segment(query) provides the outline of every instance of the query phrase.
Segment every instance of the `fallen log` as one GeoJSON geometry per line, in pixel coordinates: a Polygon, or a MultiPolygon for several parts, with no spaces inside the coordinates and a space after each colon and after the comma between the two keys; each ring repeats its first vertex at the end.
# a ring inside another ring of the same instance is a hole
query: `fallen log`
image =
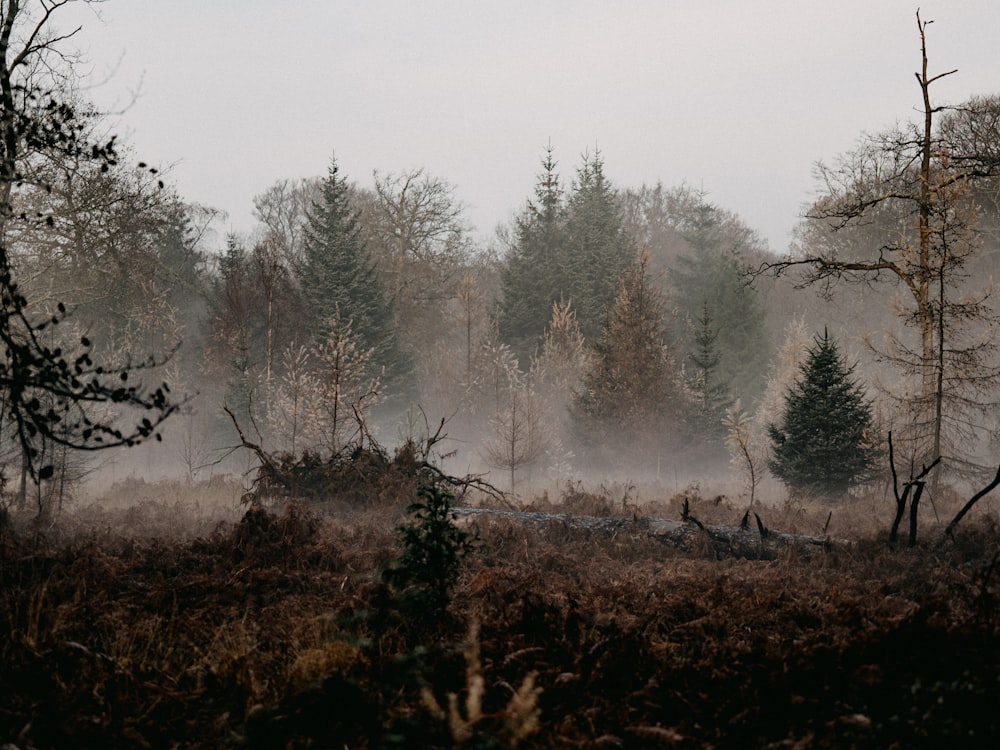
{"type": "Polygon", "coordinates": [[[765,527],[757,515],[757,530],[746,526],[710,526],[702,523],[688,514],[686,520],[680,521],[651,517],[634,516],[628,517],[606,517],[465,507],[454,507],[453,511],[456,517],[462,519],[504,519],[531,525],[560,524],[570,529],[590,531],[613,536],[622,533],[643,534],[680,549],[692,549],[702,545],[706,539],[714,550],[717,558],[732,557],[751,559],[776,559],[791,550],[807,555],[829,547],[831,539],[780,532],[765,527]]]}

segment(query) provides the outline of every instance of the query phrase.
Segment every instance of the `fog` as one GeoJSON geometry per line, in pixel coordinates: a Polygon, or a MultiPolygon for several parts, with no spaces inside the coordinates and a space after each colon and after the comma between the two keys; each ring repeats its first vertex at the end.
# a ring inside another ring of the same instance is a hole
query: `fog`
{"type": "MultiPolygon", "coordinates": [[[[190,10],[198,37],[165,69],[160,59],[184,4],[139,3],[71,6],[52,17],[81,31],[49,42],[61,54],[47,86],[75,108],[69,116],[23,104],[32,117],[77,123],[69,140],[24,137],[10,189],[3,253],[26,299],[25,330],[46,331],[42,359],[83,350],[77,362],[136,384],[135,399],[121,390],[103,390],[72,441],[42,429],[37,455],[14,398],[5,413],[7,493],[23,504],[32,474],[60,498],[88,496],[125,481],[233,479],[251,488],[261,457],[296,465],[331,465],[371,453],[391,459],[404,445],[451,475],[475,475],[515,499],[557,493],[577,484],[650,495],[684,491],[777,501],[803,488],[773,471],[788,404],[821,337],[830,336],[870,423],[851,449],[882,459],[892,430],[899,459],[911,470],[938,454],[948,482],[969,482],[990,469],[995,451],[997,355],[991,337],[997,311],[990,284],[998,255],[996,92],[989,88],[992,48],[972,32],[998,11],[991,4],[957,3],[918,27],[912,9],[856,7],[868,22],[848,18],[851,5],[820,11],[789,4],[780,24],[724,2],[703,10],[548,8],[534,27],[507,6],[474,13],[437,3],[423,16],[333,5],[280,11],[254,6],[234,29],[219,8],[190,10]],[[886,165],[919,162],[921,93],[910,73],[919,66],[922,29],[934,67],[963,69],[934,83],[933,99],[966,105],[937,112],[932,134],[935,203],[915,192],[916,168],[894,172],[893,190],[911,190],[900,204],[866,197],[885,184],[886,165]],[[142,444],[103,451],[91,443],[94,424],[111,426],[112,442],[142,444]],[[134,100],[120,83],[149,73],[134,100]],[[141,46],[137,30],[152,25],[160,32],[141,46]],[[937,399],[937,423],[927,426],[931,399],[937,399]],[[333,28],[322,40],[305,28],[333,28]],[[260,70],[262,49],[275,68],[260,70]]],[[[884,481],[882,470],[856,471],[851,487],[884,481]]]]}

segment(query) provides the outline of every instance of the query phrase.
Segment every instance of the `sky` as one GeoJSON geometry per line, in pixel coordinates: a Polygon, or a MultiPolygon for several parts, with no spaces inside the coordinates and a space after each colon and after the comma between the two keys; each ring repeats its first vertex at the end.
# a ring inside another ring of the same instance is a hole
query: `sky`
{"type": "MultiPolygon", "coordinates": [[[[785,251],[799,216],[816,191],[812,167],[852,148],[860,135],[915,118],[921,95],[914,75],[921,63],[915,4],[912,0],[679,0],[599,2],[595,0],[351,0],[112,0],[62,9],[60,28],[83,27],[73,39],[83,57],[88,95],[113,115],[113,127],[145,161],[163,166],[184,199],[223,210],[221,233],[253,229],[252,199],[279,179],[322,176],[334,155],[344,177],[371,186],[373,172],[390,173],[417,168],[452,184],[483,243],[530,198],[545,148],[551,142],[564,184],[569,184],[585,153],[600,149],[608,178],[621,189],[660,182],[669,187],[687,184],[705,191],[710,201],[737,214],[778,252],[785,251]]],[[[927,26],[930,74],[959,69],[933,87],[938,103],[958,103],[973,95],[1000,93],[1000,3],[995,0],[925,0],[920,10],[927,26]]]]}

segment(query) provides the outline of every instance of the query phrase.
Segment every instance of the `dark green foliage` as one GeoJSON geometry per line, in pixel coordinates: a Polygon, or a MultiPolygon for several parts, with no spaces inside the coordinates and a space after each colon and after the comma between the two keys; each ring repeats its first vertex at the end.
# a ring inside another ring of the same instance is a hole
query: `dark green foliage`
{"type": "Polygon", "coordinates": [[[690,426],[692,440],[690,446],[696,454],[708,459],[726,455],[725,440],[726,430],[724,419],[733,402],[728,385],[722,378],[720,370],[721,355],[717,344],[718,331],[714,326],[706,300],[694,334],[694,350],[687,356],[691,366],[688,372],[688,388],[693,398],[690,426]]]}
{"type": "MultiPolygon", "coordinates": [[[[762,251],[762,241],[735,217],[706,202],[700,194],[689,196],[683,217],[678,217],[678,229],[691,248],[691,252],[679,256],[668,277],[673,287],[671,297],[682,313],[694,316],[694,311],[705,307],[718,329],[719,372],[722,379],[731,384],[733,394],[748,403],[762,392],[769,354],[769,341],[764,312],[754,289],[745,284],[743,271],[750,257],[762,251]]],[[[698,347],[696,327],[685,343],[690,355],[698,347]]]]}
{"type": "Polygon", "coordinates": [[[526,358],[538,348],[554,302],[559,299],[559,287],[565,271],[562,193],[551,146],[549,146],[542,164],[543,169],[535,188],[535,202],[529,202],[523,214],[515,220],[514,241],[501,271],[502,311],[499,322],[501,336],[519,356],[526,358]]]}
{"type": "Polygon", "coordinates": [[[393,306],[362,238],[357,211],[349,202],[349,184],[340,177],[336,161],[332,159],[327,176],[322,185],[322,198],[310,208],[304,234],[304,247],[300,278],[302,292],[318,339],[326,338],[328,323],[336,318],[350,322],[359,347],[363,351],[374,348],[374,364],[385,368],[387,380],[395,383],[409,372],[412,364],[400,347],[396,333],[393,306]]]}
{"type": "Polygon", "coordinates": [[[601,155],[587,156],[579,169],[568,201],[564,202],[555,169],[556,164],[550,146],[542,163],[543,171],[534,190],[536,199],[516,222],[513,244],[509,251],[502,273],[503,300],[500,321],[501,336],[522,359],[534,354],[540,344],[554,304],[561,300],[569,301],[576,311],[581,331],[588,340],[595,341],[600,337],[607,306],[611,303],[625,274],[635,266],[636,252],[625,233],[617,193],[604,175],[601,155]]]}
{"type": "Polygon", "coordinates": [[[576,182],[568,204],[566,228],[568,288],[563,290],[565,298],[573,301],[581,331],[588,340],[596,340],[601,334],[607,305],[613,300],[625,275],[636,266],[636,251],[625,233],[621,211],[616,193],[604,174],[602,156],[598,153],[591,157],[587,156],[577,173],[576,182]]]}
{"type": "Polygon", "coordinates": [[[462,559],[475,548],[475,537],[456,526],[453,508],[454,496],[434,484],[424,484],[418,487],[418,500],[408,506],[407,512],[413,516],[413,520],[396,528],[404,548],[395,566],[385,573],[386,581],[399,590],[405,600],[422,610],[442,611],[449,603],[452,590],[457,581],[462,559]]]}
{"type": "Polygon", "coordinates": [[[823,338],[817,338],[801,368],[801,376],[787,393],[781,424],[769,426],[773,455],[769,469],[793,491],[817,493],[833,497],[843,495],[851,485],[869,476],[878,457],[878,452],[873,440],[871,404],[866,400],[863,388],[852,378],[853,368],[846,365],[835,342],[824,332],[823,338]]]}

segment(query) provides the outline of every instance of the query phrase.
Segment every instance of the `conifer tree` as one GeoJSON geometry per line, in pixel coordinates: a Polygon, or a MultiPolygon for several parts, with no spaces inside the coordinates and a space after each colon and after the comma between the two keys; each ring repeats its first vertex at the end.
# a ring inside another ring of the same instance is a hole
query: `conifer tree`
{"type": "Polygon", "coordinates": [[[573,304],[584,337],[592,343],[600,337],[607,306],[613,302],[621,280],[636,265],[636,252],[626,233],[617,193],[605,176],[600,154],[586,156],[577,174],[568,200],[564,201],[555,170],[556,164],[549,146],[535,192],[535,199],[516,222],[513,242],[502,273],[503,294],[500,335],[523,360],[537,352],[554,302],[564,300],[573,304]]]}
{"type": "Polygon", "coordinates": [[[878,452],[872,436],[872,409],[862,387],[853,377],[853,368],[846,364],[834,340],[825,331],[822,338],[816,338],[800,371],[800,376],[787,393],[780,425],[769,425],[773,456],[769,464],[770,471],[794,492],[815,493],[831,497],[843,495],[851,485],[867,477],[874,467],[878,452]]]}
{"type": "Polygon", "coordinates": [[[567,283],[561,291],[575,306],[582,333],[591,342],[600,337],[605,317],[605,309],[615,298],[622,280],[636,266],[637,254],[626,233],[617,193],[604,175],[602,155],[598,152],[591,156],[587,155],[577,173],[573,191],[568,203],[566,226],[567,258],[564,265],[567,283]]]}
{"type": "Polygon", "coordinates": [[[564,215],[562,193],[552,148],[549,144],[542,162],[542,171],[535,186],[535,201],[529,201],[523,213],[515,222],[513,242],[501,272],[502,312],[499,321],[501,338],[523,359],[534,353],[541,339],[553,304],[560,299],[559,287],[564,278],[564,215]]]}
{"type": "Polygon", "coordinates": [[[618,296],[609,312],[601,341],[595,346],[593,364],[584,377],[583,387],[574,404],[574,418],[582,433],[581,442],[590,443],[594,452],[625,447],[636,460],[647,465],[669,447],[666,442],[682,421],[683,405],[674,362],[667,349],[663,301],[646,277],[646,257],[621,283],[618,296]]]}
{"type": "Polygon", "coordinates": [[[691,425],[692,446],[701,457],[707,459],[724,456],[726,428],[724,421],[733,402],[728,384],[723,380],[720,370],[721,357],[717,343],[719,330],[715,329],[706,300],[693,337],[694,348],[688,357],[691,367],[687,380],[687,386],[693,398],[691,425]]]}
{"type": "MultiPolygon", "coordinates": [[[[764,386],[763,377],[770,354],[765,312],[754,289],[745,283],[744,268],[755,258],[762,257],[764,242],[736,216],[709,203],[701,192],[684,190],[675,198],[678,214],[675,225],[692,250],[677,258],[668,277],[672,287],[671,299],[680,310],[690,314],[705,305],[718,327],[718,345],[721,356],[719,368],[723,378],[730,384],[734,394],[748,403],[759,396],[764,386]]],[[[690,336],[685,344],[688,352],[694,352],[699,344],[690,336]]]]}
{"type": "Polygon", "coordinates": [[[330,331],[330,321],[337,320],[349,323],[359,349],[373,351],[372,362],[376,368],[385,368],[387,382],[397,382],[411,370],[410,360],[401,349],[396,332],[392,304],[363,241],[357,211],[350,205],[348,184],[339,174],[338,163],[333,159],[321,187],[321,199],[314,203],[309,211],[304,233],[303,256],[300,273],[302,292],[312,320],[316,321],[315,334],[319,341],[325,340],[330,331]]]}

